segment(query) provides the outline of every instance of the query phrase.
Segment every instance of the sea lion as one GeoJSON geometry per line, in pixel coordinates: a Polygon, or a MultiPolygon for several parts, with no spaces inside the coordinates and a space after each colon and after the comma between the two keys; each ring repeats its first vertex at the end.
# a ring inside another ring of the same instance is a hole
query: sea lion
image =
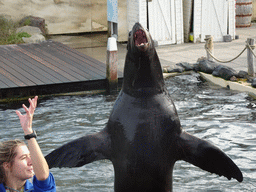
{"type": "Polygon", "coordinates": [[[139,23],[136,23],[130,33],[127,48],[127,53],[125,63],[123,85],[114,105],[106,126],[101,132],[79,138],[64,145],[47,155],[46,158],[50,168],[55,167],[79,167],[96,160],[105,159],[109,159],[113,164],[115,175],[114,191],[119,192],[139,192],[143,191],[152,192],[161,192],[172,191],[172,176],[174,164],[178,160],[184,160],[209,172],[224,176],[229,179],[234,178],[241,182],[243,178],[241,171],[227,155],[212,144],[208,142],[195,137],[187,133],[182,129],[178,115],[174,104],[166,88],[163,77],[161,66],[149,32],[142,27],[139,23]]]}

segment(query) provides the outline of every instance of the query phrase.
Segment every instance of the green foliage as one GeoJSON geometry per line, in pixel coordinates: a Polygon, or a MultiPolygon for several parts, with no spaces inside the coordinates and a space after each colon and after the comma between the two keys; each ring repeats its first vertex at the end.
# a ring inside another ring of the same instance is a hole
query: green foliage
{"type": "Polygon", "coordinates": [[[19,33],[15,33],[10,35],[7,40],[7,44],[19,44],[24,43],[24,40],[23,42],[22,37],[31,37],[31,35],[25,32],[21,32],[19,33]]]}
{"type": "Polygon", "coordinates": [[[25,32],[17,33],[16,34],[16,30],[18,27],[19,26],[17,22],[16,23],[11,20],[9,20],[2,16],[0,16],[0,45],[13,44],[17,44],[24,43],[24,40],[23,42],[22,37],[30,37],[32,36],[25,32]]]}
{"type": "Polygon", "coordinates": [[[29,18],[25,20],[23,24],[25,26],[29,26],[31,23],[31,19],[29,18]]]}

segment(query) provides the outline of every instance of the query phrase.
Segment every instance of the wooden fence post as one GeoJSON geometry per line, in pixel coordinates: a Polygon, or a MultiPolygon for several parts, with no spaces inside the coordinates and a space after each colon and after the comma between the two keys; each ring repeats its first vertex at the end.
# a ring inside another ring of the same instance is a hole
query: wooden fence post
{"type": "MultiPolygon", "coordinates": [[[[206,35],[205,38],[206,42],[205,47],[210,51],[212,55],[214,54],[213,43],[213,37],[210,35],[206,35]]],[[[211,61],[213,61],[213,59],[207,51],[207,59],[211,61]]]]}
{"type": "Polygon", "coordinates": [[[112,37],[110,37],[108,38],[107,47],[107,55],[106,66],[106,75],[108,83],[108,91],[109,93],[116,92],[118,87],[118,83],[117,68],[118,61],[117,50],[117,45],[116,38],[112,37]]]}
{"type": "MultiPolygon", "coordinates": [[[[248,75],[252,77],[253,77],[255,76],[253,62],[253,58],[254,56],[249,47],[247,49],[247,55],[248,71],[248,75]]],[[[250,38],[247,38],[247,43],[250,45],[254,46],[254,39],[250,38]]]]}

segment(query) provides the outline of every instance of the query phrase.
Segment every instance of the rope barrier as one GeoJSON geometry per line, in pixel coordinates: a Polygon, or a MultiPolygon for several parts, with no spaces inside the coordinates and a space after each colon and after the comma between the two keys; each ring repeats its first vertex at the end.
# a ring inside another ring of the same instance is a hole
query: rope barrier
{"type": "MultiPolygon", "coordinates": [[[[255,52],[254,54],[253,49],[256,47],[253,45],[249,45],[247,41],[245,47],[246,48],[244,48],[239,55],[234,58],[230,60],[226,61],[223,61],[216,58],[206,46],[205,47],[206,50],[212,58],[221,63],[226,63],[231,62],[238,58],[240,56],[241,56],[244,51],[245,51],[248,47],[254,56],[255,57],[256,57],[255,52]]],[[[208,40],[207,38],[206,40],[208,40]]]]}
{"type": "Polygon", "coordinates": [[[255,57],[256,57],[255,52],[254,54],[253,50],[255,47],[255,45],[249,45],[247,41],[246,44],[247,42],[247,48],[248,46],[254,56],[255,57]]]}
{"type": "Polygon", "coordinates": [[[212,54],[207,47],[206,49],[205,47],[206,50],[212,58],[221,63],[226,63],[231,62],[238,58],[247,48],[246,46],[239,55],[232,59],[227,61],[223,61],[218,59],[213,55],[212,54]]]}

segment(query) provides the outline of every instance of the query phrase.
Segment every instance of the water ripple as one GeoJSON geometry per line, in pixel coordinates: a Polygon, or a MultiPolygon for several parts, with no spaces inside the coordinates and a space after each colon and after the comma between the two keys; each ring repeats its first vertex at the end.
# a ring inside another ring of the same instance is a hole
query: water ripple
{"type": "MultiPolygon", "coordinates": [[[[244,93],[239,93],[202,83],[197,76],[191,75],[189,76],[181,76],[170,79],[166,82],[168,90],[171,94],[177,109],[183,128],[188,132],[196,136],[207,140],[215,144],[231,157],[234,161],[241,169],[244,175],[244,181],[240,183],[233,179],[229,181],[226,178],[211,174],[183,161],[176,162],[174,169],[174,177],[173,181],[174,191],[233,191],[237,192],[242,191],[256,191],[256,108],[255,101],[251,99],[244,93]]],[[[65,143],[81,136],[97,132],[104,128],[106,124],[114,102],[117,95],[113,96],[98,95],[94,96],[70,96],[56,97],[40,100],[36,112],[33,124],[39,135],[38,140],[44,154],[48,154],[49,152],[65,143]]],[[[110,161],[98,161],[79,168],[75,168],[51,169],[55,177],[58,191],[88,191],[113,192],[114,172],[113,167],[110,161]]],[[[21,110],[20,105],[17,107],[1,106],[0,113],[1,136],[0,137],[1,141],[13,138],[23,138],[23,134],[16,115],[14,111],[17,108],[21,110]]]]}

